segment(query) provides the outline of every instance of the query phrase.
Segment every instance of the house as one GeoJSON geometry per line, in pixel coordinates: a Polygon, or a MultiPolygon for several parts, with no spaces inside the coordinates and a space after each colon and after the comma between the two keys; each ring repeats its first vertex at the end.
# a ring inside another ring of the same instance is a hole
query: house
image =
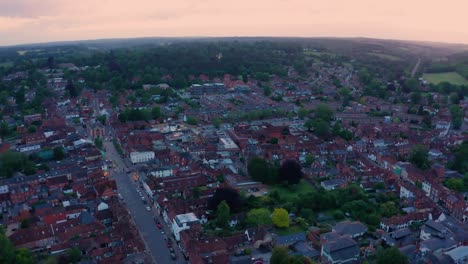
{"type": "Polygon", "coordinates": [[[400,247],[410,245],[415,243],[416,241],[416,237],[412,235],[412,233],[409,228],[405,228],[392,232],[388,233],[384,233],[382,236],[383,242],[384,240],[386,244],[390,246],[395,246],[400,247]]]}
{"type": "Polygon", "coordinates": [[[293,234],[280,236],[276,237],[275,240],[277,246],[282,246],[287,247],[295,244],[298,242],[302,241],[306,241],[306,235],[304,232],[300,232],[300,233],[293,234]]]}
{"type": "Polygon", "coordinates": [[[344,221],[339,223],[332,227],[332,231],[337,233],[341,235],[348,235],[352,238],[357,238],[363,236],[367,231],[367,227],[363,224],[357,221],[355,222],[344,221]]]}
{"type": "Polygon", "coordinates": [[[444,253],[447,255],[455,262],[453,263],[460,264],[467,263],[468,261],[468,246],[460,246],[446,252],[444,253]]]}
{"type": "Polygon", "coordinates": [[[130,153],[130,159],[133,164],[144,162],[146,162],[154,159],[155,157],[155,152],[153,151],[134,151],[130,153]]]}
{"type": "Polygon", "coordinates": [[[351,263],[359,263],[359,258],[360,252],[359,248],[357,244],[353,239],[348,236],[342,236],[334,240],[330,241],[323,244],[321,250],[321,257],[322,263],[338,264],[351,263]]]}
{"type": "Polygon", "coordinates": [[[422,212],[417,212],[415,213],[410,213],[406,215],[399,216],[395,216],[390,218],[384,219],[380,222],[380,227],[387,232],[401,229],[410,227],[410,225],[414,223],[418,223],[424,221],[428,218],[428,213],[422,212]]]}
{"type": "Polygon", "coordinates": [[[200,223],[200,221],[196,216],[194,213],[186,213],[188,214],[184,214],[176,215],[173,220],[171,226],[171,230],[175,237],[176,241],[180,241],[180,232],[184,230],[190,229],[191,226],[200,223]]]}
{"type": "Polygon", "coordinates": [[[450,238],[442,238],[444,239],[438,238],[431,238],[429,239],[421,242],[420,245],[420,251],[423,253],[439,253],[447,251],[455,248],[457,245],[456,241],[450,238]]]}
{"type": "Polygon", "coordinates": [[[420,238],[422,240],[427,240],[433,237],[445,238],[449,234],[449,230],[440,223],[434,222],[433,220],[429,220],[425,222],[425,224],[421,227],[420,238]]]}
{"type": "Polygon", "coordinates": [[[343,187],[346,183],[345,180],[341,179],[334,179],[330,180],[324,181],[321,183],[321,185],[324,189],[328,191],[333,190],[337,188],[343,187]]]}

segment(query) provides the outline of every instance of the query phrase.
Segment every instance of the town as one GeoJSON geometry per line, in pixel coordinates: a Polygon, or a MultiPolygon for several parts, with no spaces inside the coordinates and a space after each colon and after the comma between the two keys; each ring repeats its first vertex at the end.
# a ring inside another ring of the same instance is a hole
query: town
{"type": "MultiPolygon", "coordinates": [[[[188,72],[183,78],[172,71],[168,57],[167,71],[150,69],[151,63],[131,66],[145,73],[129,75],[123,71],[134,61],[123,62],[128,51],[110,50],[109,62],[94,56],[95,63],[59,55],[49,55],[32,63],[27,58],[16,67],[0,67],[1,73],[0,222],[6,246],[1,249],[0,262],[5,263],[16,257],[25,259],[23,263],[234,263],[465,263],[468,259],[468,124],[464,113],[468,108],[468,83],[431,82],[431,64],[416,65],[412,74],[403,73],[397,77],[378,73],[379,67],[364,67],[354,59],[312,46],[293,48],[278,43],[271,51],[272,57],[296,59],[270,71],[220,70],[223,66],[207,65],[213,72],[188,72]]],[[[210,61],[233,60],[221,43],[219,51],[210,61]]],[[[398,59],[382,53],[369,57],[387,63],[398,59]]],[[[238,42],[243,52],[256,52],[261,48],[238,42]]],[[[259,55],[257,59],[261,68],[271,57],[259,55]]],[[[192,69],[188,61],[184,71],[192,69]]]]}

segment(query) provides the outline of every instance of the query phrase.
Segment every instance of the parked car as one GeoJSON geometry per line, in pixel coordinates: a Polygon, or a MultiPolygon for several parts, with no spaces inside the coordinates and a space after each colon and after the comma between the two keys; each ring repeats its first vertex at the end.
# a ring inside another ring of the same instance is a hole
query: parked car
{"type": "Polygon", "coordinates": [[[176,253],[171,253],[170,255],[172,260],[176,260],[177,258],[178,257],[174,254],[176,253]]]}
{"type": "Polygon", "coordinates": [[[170,247],[169,249],[170,253],[175,253],[175,251],[173,247],[170,247]]]}
{"type": "Polygon", "coordinates": [[[148,205],[146,208],[147,211],[151,211],[151,209],[148,205]]]}
{"type": "Polygon", "coordinates": [[[157,224],[157,228],[160,229],[162,229],[162,225],[161,224],[157,224]]]}

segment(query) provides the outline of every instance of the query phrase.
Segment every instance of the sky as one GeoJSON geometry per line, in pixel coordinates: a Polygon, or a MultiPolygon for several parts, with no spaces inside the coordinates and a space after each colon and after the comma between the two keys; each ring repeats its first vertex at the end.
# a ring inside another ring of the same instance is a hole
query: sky
{"type": "Polygon", "coordinates": [[[114,0],[0,0],[0,46],[28,43],[111,38],[208,36],[286,36],[309,37],[362,37],[461,43],[468,43],[468,0],[274,0],[114,0]]]}

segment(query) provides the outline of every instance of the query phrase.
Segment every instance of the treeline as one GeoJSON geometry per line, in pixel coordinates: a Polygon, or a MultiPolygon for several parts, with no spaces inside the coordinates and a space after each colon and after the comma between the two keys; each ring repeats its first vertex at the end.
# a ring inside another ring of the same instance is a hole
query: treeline
{"type": "Polygon", "coordinates": [[[157,119],[162,116],[161,115],[160,107],[154,107],[151,109],[141,109],[135,108],[129,109],[125,109],[125,111],[121,112],[118,117],[119,121],[123,122],[132,121],[148,121],[153,119],[157,119]]]}
{"type": "Polygon", "coordinates": [[[232,41],[234,42],[184,42],[150,48],[126,49],[118,49],[100,53],[96,53],[88,57],[70,57],[71,60],[79,65],[100,66],[91,68],[82,74],[90,86],[99,86],[99,88],[117,88],[138,87],[145,83],[153,83],[166,82],[175,88],[185,87],[189,85],[188,75],[207,74],[211,77],[221,76],[227,73],[235,75],[256,75],[264,73],[285,76],[287,72],[287,66],[292,64],[298,57],[302,56],[302,49],[300,45],[294,43],[262,41],[249,43],[232,41]]]}

